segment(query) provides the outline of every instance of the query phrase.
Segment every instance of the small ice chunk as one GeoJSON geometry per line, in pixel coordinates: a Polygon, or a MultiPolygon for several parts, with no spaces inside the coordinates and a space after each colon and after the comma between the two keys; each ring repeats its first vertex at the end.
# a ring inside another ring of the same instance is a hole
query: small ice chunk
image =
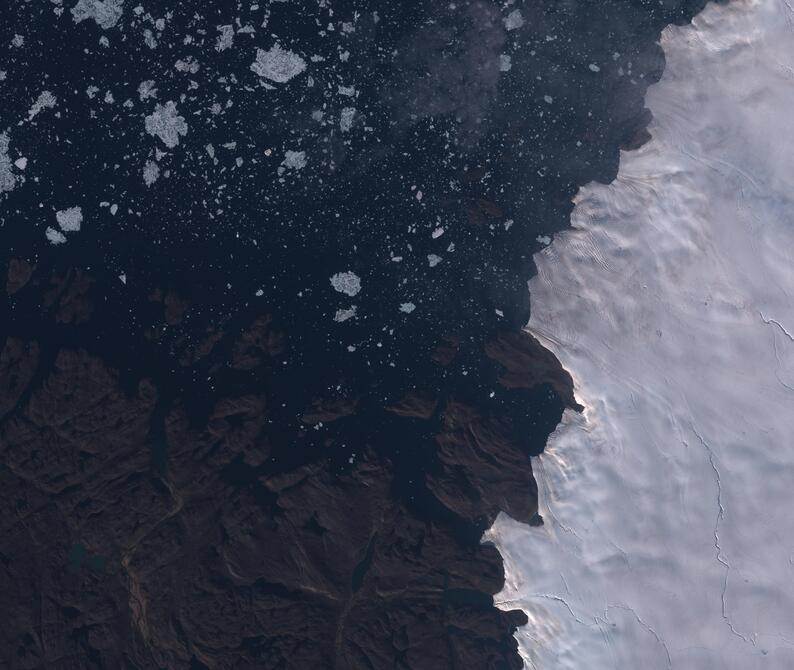
{"type": "Polygon", "coordinates": [[[552,104],[553,100],[553,98],[552,97],[548,95],[544,95],[543,97],[544,101],[548,104],[552,104]]]}
{"type": "Polygon", "coordinates": [[[118,277],[121,282],[126,285],[127,281],[127,277],[125,273],[121,273],[118,277]]]}
{"type": "Polygon", "coordinates": [[[17,168],[21,170],[25,170],[27,165],[28,160],[24,157],[21,157],[15,161],[14,164],[17,168]]]}
{"type": "Polygon", "coordinates": [[[58,99],[49,91],[43,91],[38,97],[36,101],[28,111],[28,121],[32,120],[37,115],[45,108],[54,108],[58,99]]]}
{"type": "Polygon", "coordinates": [[[175,64],[175,68],[176,70],[184,73],[195,74],[200,70],[200,64],[192,57],[188,57],[184,60],[177,60],[175,64]]]}
{"type": "Polygon", "coordinates": [[[352,128],[354,117],[356,113],[356,109],[352,107],[346,107],[341,110],[340,119],[340,128],[342,132],[349,132],[352,128]]]}
{"type": "Polygon", "coordinates": [[[108,29],[114,27],[121,17],[123,12],[123,0],[80,0],[71,10],[74,22],[78,23],[86,19],[93,19],[103,29],[108,29]]]}
{"type": "Polygon", "coordinates": [[[118,205],[114,203],[114,204],[111,205],[110,210],[111,216],[112,214],[114,217],[118,210],[118,205]]]}
{"type": "Polygon", "coordinates": [[[56,220],[60,227],[65,232],[75,232],[80,230],[83,219],[81,208],[79,206],[75,206],[62,210],[56,212],[56,220]]]}
{"type": "Polygon", "coordinates": [[[45,233],[46,237],[52,245],[57,245],[62,244],[66,242],[66,238],[64,234],[57,230],[51,227],[47,227],[45,233]]]}
{"type": "Polygon", "coordinates": [[[338,94],[346,96],[351,97],[355,95],[355,87],[351,86],[347,86],[339,85],[338,88],[338,94]]]}
{"type": "Polygon", "coordinates": [[[430,267],[434,267],[439,264],[442,260],[443,259],[439,256],[435,254],[430,254],[427,256],[428,262],[430,267]]]}
{"type": "Polygon", "coordinates": [[[159,178],[160,172],[159,165],[155,162],[149,159],[144,166],[143,171],[143,179],[147,187],[151,186],[159,178]]]}
{"type": "Polygon", "coordinates": [[[409,314],[414,311],[416,307],[414,303],[410,302],[401,303],[399,308],[400,312],[404,313],[409,314]]]}
{"type": "Polygon", "coordinates": [[[339,322],[343,322],[347,320],[356,316],[357,307],[354,305],[347,309],[338,309],[335,314],[334,321],[339,322]]]}
{"type": "Polygon", "coordinates": [[[216,26],[216,30],[220,33],[217,38],[215,49],[220,52],[233,47],[234,31],[232,24],[220,25],[216,26]]]}
{"type": "Polygon", "coordinates": [[[593,63],[592,63],[588,65],[589,69],[593,72],[600,72],[600,67],[597,65],[593,63]]]}
{"type": "Polygon", "coordinates": [[[298,170],[303,168],[307,165],[306,154],[304,151],[297,151],[287,150],[285,153],[285,157],[281,164],[288,168],[298,170]]]}
{"type": "Polygon", "coordinates": [[[550,244],[552,240],[550,236],[546,235],[539,235],[536,239],[538,242],[546,246],[550,244]]]}
{"type": "Polygon", "coordinates": [[[139,84],[138,88],[139,100],[144,101],[149,98],[156,98],[157,94],[157,89],[153,80],[145,80],[139,84]]]}
{"type": "Polygon", "coordinates": [[[164,105],[157,104],[154,111],[151,115],[145,117],[145,126],[146,130],[150,135],[159,137],[168,148],[173,148],[179,144],[179,135],[185,136],[188,130],[188,126],[183,116],[178,115],[175,102],[169,101],[164,105]]]}
{"type": "Polygon", "coordinates": [[[500,60],[500,71],[505,72],[509,71],[512,67],[511,56],[509,55],[501,54],[499,58],[500,60]]]}
{"type": "Polygon", "coordinates": [[[352,297],[358,294],[361,289],[361,282],[359,277],[351,271],[347,271],[334,274],[330,279],[330,283],[336,291],[340,292],[352,297]]]}
{"type": "Polygon", "coordinates": [[[0,135],[0,193],[12,191],[16,186],[18,177],[13,174],[11,161],[8,154],[10,139],[7,133],[3,132],[0,135]]]}
{"type": "Polygon", "coordinates": [[[524,19],[522,14],[519,9],[515,9],[503,20],[506,30],[511,31],[520,28],[524,25],[524,19]]]}
{"type": "Polygon", "coordinates": [[[296,53],[283,49],[278,43],[267,51],[257,47],[256,59],[249,68],[259,76],[278,83],[285,83],[306,70],[306,61],[296,53]]]}
{"type": "Polygon", "coordinates": [[[437,239],[439,237],[444,234],[445,230],[443,227],[438,227],[431,232],[431,236],[433,239],[437,239]]]}

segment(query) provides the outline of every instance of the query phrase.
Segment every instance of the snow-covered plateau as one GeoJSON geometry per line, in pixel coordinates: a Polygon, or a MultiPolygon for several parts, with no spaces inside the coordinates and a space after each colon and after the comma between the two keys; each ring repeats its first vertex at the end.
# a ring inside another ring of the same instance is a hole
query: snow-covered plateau
{"type": "Polygon", "coordinates": [[[497,601],[502,608],[524,608],[531,621],[517,633],[527,668],[609,670],[772,670],[794,668],[794,113],[794,11],[787,0],[735,0],[725,5],[710,4],[689,26],[666,28],[661,41],[668,61],[662,80],[648,90],[652,140],[636,151],[622,154],[619,176],[609,185],[590,184],[580,191],[569,229],[536,256],[539,272],[531,282],[532,316],[527,328],[549,347],[573,376],[584,413],[567,412],[543,455],[534,460],[544,526],[528,527],[502,515],[487,536],[504,555],[507,582],[497,601]]]}

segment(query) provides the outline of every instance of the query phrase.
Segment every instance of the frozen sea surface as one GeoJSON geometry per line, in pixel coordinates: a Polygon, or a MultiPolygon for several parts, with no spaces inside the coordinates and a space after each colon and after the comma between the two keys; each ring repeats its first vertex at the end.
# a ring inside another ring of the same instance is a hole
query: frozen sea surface
{"type": "Polygon", "coordinates": [[[504,608],[523,607],[531,620],[518,634],[528,668],[611,670],[618,669],[745,670],[794,668],[794,201],[794,13],[786,0],[738,0],[726,6],[710,5],[690,26],[666,29],[662,41],[668,63],[662,81],[649,90],[653,140],[635,152],[623,153],[619,177],[610,185],[590,185],[579,192],[572,227],[536,256],[540,273],[531,282],[533,314],[528,328],[555,352],[573,376],[584,415],[568,413],[535,465],[545,526],[532,529],[501,515],[489,535],[506,558],[507,584],[498,598],[504,608]]]}

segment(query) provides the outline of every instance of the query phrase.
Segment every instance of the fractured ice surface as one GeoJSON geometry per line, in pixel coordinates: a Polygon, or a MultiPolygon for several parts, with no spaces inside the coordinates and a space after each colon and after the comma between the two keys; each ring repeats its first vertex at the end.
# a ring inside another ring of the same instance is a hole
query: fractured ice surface
{"type": "Polygon", "coordinates": [[[622,154],[619,178],[610,185],[589,185],[579,193],[571,229],[536,256],[539,273],[531,282],[533,312],[528,328],[553,350],[573,376],[584,415],[568,413],[535,466],[544,526],[533,528],[500,516],[489,535],[505,557],[507,583],[497,599],[504,608],[522,607],[531,620],[518,634],[527,668],[610,670],[753,670],[794,668],[794,233],[794,14],[785,0],[737,0],[726,6],[711,5],[688,27],[666,29],[662,41],[668,62],[662,81],[648,91],[653,140],[635,152],[622,154]]]}

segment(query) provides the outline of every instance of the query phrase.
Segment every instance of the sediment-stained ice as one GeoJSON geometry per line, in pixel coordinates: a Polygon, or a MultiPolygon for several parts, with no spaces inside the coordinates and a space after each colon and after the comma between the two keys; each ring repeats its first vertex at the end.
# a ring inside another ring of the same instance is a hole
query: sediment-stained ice
{"type": "Polygon", "coordinates": [[[518,635],[527,668],[580,669],[781,670],[794,667],[794,493],[794,225],[794,129],[789,111],[794,107],[794,15],[786,0],[737,0],[725,6],[711,4],[690,26],[666,29],[662,41],[668,64],[661,82],[648,91],[652,140],[637,151],[622,154],[619,177],[610,185],[587,185],[578,196],[571,229],[537,255],[538,275],[530,282],[533,312],[528,328],[555,352],[574,379],[583,415],[567,412],[543,455],[534,460],[544,526],[531,528],[500,516],[489,535],[505,557],[507,582],[497,599],[505,609],[523,607],[531,621],[518,635]]]}

